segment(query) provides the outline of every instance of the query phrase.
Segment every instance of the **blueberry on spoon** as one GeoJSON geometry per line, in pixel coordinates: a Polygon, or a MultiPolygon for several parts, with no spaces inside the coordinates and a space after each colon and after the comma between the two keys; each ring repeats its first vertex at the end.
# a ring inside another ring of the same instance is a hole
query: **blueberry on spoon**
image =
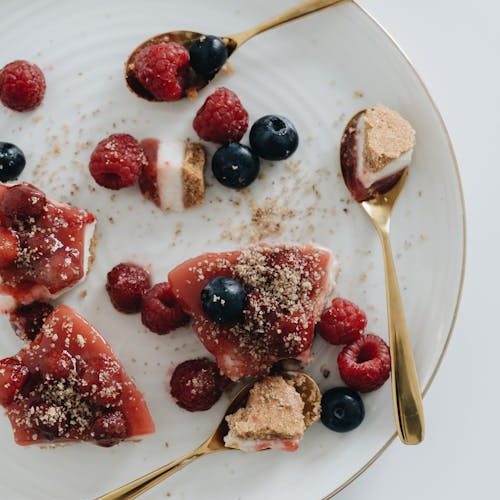
{"type": "Polygon", "coordinates": [[[0,142],[0,181],[4,182],[16,180],[22,172],[26,164],[26,160],[22,151],[16,146],[10,143],[0,142]]]}
{"type": "Polygon", "coordinates": [[[204,35],[194,41],[189,50],[190,54],[190,64],[195,72],[207,78],[213,77],[221,68],[225,63],[228,57],[228,50],[221,38],[211,35],[204,35]]]}

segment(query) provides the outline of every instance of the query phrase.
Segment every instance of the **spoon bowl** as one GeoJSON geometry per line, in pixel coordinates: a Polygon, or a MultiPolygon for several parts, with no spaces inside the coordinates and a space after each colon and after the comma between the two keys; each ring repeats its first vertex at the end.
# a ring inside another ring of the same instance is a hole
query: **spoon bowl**
{"type": "MultiPolygon", "coordinates": [[[[154,44],[173,42],[177,43],[189,50],[194,41],[203,36],[203,33],[185,30],[177,30],[156,35],[148,39],[135,48],[128,58],[125,65],[125,78],[128,88],[139,97],[151,101],[156,101],[155,97],[140,83],[135,74],[135,60],[138,54],[143,49],[154,44]]],[[[216,73],[209,78],[196,73],[189,67],[186,82],[185,97],[193,95],[210,83],[210,81],[218,74],[216,73]]],[[[228,59],[237,47],[237,43],[232,37],[221,37],[227,48],[228,59]]]]}
{"type": "Polygon", "coordinates": [[[391,357],[391,374],[394,414],[398,434],[403,444],[418,444],[424,439],[424,417],[421,393],[405,317],[390,241],[390,223],[393,208],[406,182],[408,175],[408,167],[386,178],[367,189],[356,179],[356,168],[358,156],[364,153],[358,150],[356,125],[364,110],[362,110],[349,121],[342,136],[340,149],[341,157],[341,170],[345,182],[354,199],[360,203],[372,222],[379,236],[383,249],[386,284],[387,314],[391,357]]]}

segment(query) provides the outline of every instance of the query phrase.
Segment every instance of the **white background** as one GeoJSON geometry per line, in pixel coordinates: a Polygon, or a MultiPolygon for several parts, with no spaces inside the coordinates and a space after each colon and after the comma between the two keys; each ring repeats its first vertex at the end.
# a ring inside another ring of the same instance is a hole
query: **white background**
{"type": "Polygon", "coordinates": [[[335,498],[340,500],[363,499],[377,500],[468,499],[487,499],[500,498],[498,488],[500,433],[499,373],[500,335],[498,316],[500,309],[500,293],[498,287],[500,276],[500,224],[494,199],[500,188],[500,39],[500,4],[492,0],[477,2],[461,0],[410,1],[392,0],[360,0],[361,4],[385,27],[411,59],[433,95],[449,129],[460,164],[466,201],[468,229],[468,257],[465,287],[455,332],[441,368],[425,400],[427,427],[426,440],[421,446],[409,448],[396,443],[363,475],[335,498]]]}

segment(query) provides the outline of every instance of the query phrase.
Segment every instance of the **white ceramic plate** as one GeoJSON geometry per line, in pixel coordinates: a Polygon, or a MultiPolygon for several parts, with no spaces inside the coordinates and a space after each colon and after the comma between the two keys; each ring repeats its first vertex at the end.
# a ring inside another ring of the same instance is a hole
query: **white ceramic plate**
{"type": "MultiPolygon", "coordinates": [[[[138,444],[127,443],[108,450],[84,444],[56,449],[19,448],[14,444],[6,417],[0,420],[2,498],[66,499],[95,497],[192,449],[211,431],[228,403],[225,397],[209,412],[191,414],[177,408],[166,391],[167,371],[180,361],[205,353],[188,327],[163,338],[145,331],[138,317],[121,315],[113,310],[104,290],[105,273],[117,262],[133,259],[151,266],[156,280],[162,280],[172,266],[203,251],[228,249],[246,244],[253,229],[249,223],[251,208],[263,203],[294,209],[295,216],[283,222],[284,233],[268,236],[267,240],[316,242],[334,250],[342,266],[338,292],[358,302],[369,314],[369,329],[387,337],[382,258],[374,230],[360,208],[351,202],[339,175],[338,144],[345,121],[361,108],[381,102],[400,111],[417,129],[418,142],[410,177],[393,219],[393,243],[417,366],[423,388],[428,386],[443,353],[454,319],[461,286],[464,257],[464,214],[458,172],[446,130],[433,103],[411,65],[381,28],[355,4],[348,2],[266,34],[250,42],[231,59],[235,74],[225,75],[217,82],[237,91],[253,120],[269,112],[287,115],[298,127],[302,143],[291,164],[264,165],[264,177],[243,194],[224,189],[210,180],[206,205],[179,215],[165,215],[143,199],[135,188],[113,194],[94,185],[86,167],[93,144],[111,132],[127,132],[139,137],[195,138],[190,124],[196,110],[214,86],[204,91],[198,101],[159,105],[141,101],[125,89],[122,72],[127,53],[144,38],[162,31],[184,28],[219,34],[241,30],[294,4],[289,0],[224,1],[170,0],[54,1],[2,0],[0,65],[20,57],[37,62],[45,71],[49,87],[43,107],[31,114],[16,114],[0,108],[0,139],[17,143],[29,156],[23,179],[35,182],[52,196],[95,211],[99,221],[99,241],[96,264],[86,283],[65,298],[104,334],[144,392],[157,426],[157,433],[138,444]],[[226,229],[237,239],[229,241],[226,229]]],[[[151,492],[148,498],[287,499],[322,498],[341,488],[380,453],[394,435],[390,388],[388,383],[380,390],[365,396],[366,418],[359,430],[340,436],[318,424],[308,432],[300,451],[290,454],[271,452],[257,454],[225,453],[202,459],[151,492]]],[[[315,345],[316,358],[312,370],[324,390],[339,383],[335,349],[318,340],[315,345]],[[327,379],[320,374],[325,367],[332,372],[327,379]]],[[[2,318],[0,356],[13,354],[21,345],[2,318]]]]}

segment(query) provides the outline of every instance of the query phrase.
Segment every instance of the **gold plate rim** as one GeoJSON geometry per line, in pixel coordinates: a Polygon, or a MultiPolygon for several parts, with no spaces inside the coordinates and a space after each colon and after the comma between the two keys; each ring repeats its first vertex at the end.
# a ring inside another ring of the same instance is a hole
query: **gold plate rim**
{"type": "MultiPolygon", "coordinates": [[[[354,0],[350,0],[353,5],[375,25],[400,53],[406,61],[425,92],[437,116],[446,137],[449,149],[451,153],[455,169],[455,173],[458,183],[462,216],[462,230],[463,234],[462,259],[459,288],[456,300],[456,304],[446,340],[437,362],[422,393],[424,398],[432,384],[441,365],[452,337],[457,318],[462,296],[465,274],[467,250],[467,230],[465,200],[460,170],[454,147],[446,125],[442,116],[428,88],[409,57],[392,36],[364,7],[360,5],[354,0]]],[[[352,483],[368,469],[388,448],[393,443],[397,436],[396,430],[382,447],[377,451],[371,459],[332,492],[321,498],[321,500],[328,500],[334,497],[352,483]]]]}

